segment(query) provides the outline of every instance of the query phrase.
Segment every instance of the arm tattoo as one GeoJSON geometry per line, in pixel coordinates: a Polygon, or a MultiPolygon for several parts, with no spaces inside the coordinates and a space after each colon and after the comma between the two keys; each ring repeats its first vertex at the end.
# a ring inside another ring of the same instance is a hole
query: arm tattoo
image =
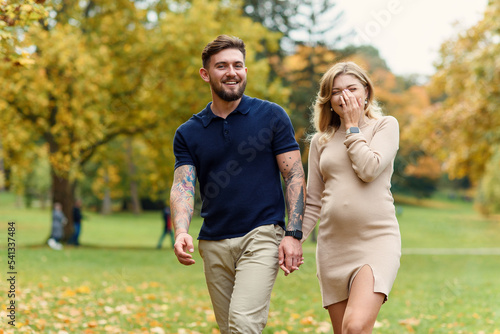
{"type": "MultiPolygon", "coordinates": [[[[302,165],[301,160],[295,160],[292,164],[288,163],[286,169],[283,167],[283,177],[286,188],[286,196],[288,215],[288,221],[287,230],[294,230],[298,229],[301,230],[305,204],[305,176],[302,165]]],[[[292,158],[288,157],[286,158],[290,159],[292,158]]]]}
{"type": "Polygon", "coordinates": [[[170,199],[173,225],[176,232],[187,232],[189,228],[194,208],[194,199],[196,176],[195,166],[186,165],[177,168],[174,173],[174,179],[171,191],[170,199]]]}

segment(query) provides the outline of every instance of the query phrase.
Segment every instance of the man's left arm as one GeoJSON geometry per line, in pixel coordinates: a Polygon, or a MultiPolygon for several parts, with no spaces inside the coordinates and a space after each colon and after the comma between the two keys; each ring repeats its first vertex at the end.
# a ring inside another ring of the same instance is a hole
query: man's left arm
{"type": "MultiPolygon", "coordinates": [[[[289,152],[283,153],[276,156],[279,168],[284,180],[286,188],[286,198],[288,217],[288,223],[285,231],[302,231],[302,222],[305,205],[306,185],[305,176],[302,164],[299,150],[294,150],[289,152]]],[[[301,236],[297,239],[292,236],[285,236],[282,241],[279,247],[279,260],[280,268],[284,271],[285,276],[298,269],[303,262],[303,257],[302,248],[300,240],[301,236]]]]}

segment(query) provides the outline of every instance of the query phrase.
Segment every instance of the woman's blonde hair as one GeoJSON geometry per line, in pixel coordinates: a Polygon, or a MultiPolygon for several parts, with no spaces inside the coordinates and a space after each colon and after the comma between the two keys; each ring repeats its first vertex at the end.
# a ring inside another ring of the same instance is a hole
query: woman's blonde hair
{"type": "Polygon", "coordinates": [[[354,76],[366,88],[368,93],[367,100],[367,104],[365,104],[365,115],[370,118],[377,119],[383,116],[382,111],[374,97],[374,88],[372,83],[366,72],[359,66],[353,62],[341,62],[332,66],[322,77],[320,81],[320,87],[313,108],[313,114],[312,121],[315,128],[316,132],[320,133],[319,143],[323,144],[331,138],[340,126],[341,122],[339,115],[333,110],[331,105],[332,91],[334,81],[338,76],[346,74],[354,76]]]}

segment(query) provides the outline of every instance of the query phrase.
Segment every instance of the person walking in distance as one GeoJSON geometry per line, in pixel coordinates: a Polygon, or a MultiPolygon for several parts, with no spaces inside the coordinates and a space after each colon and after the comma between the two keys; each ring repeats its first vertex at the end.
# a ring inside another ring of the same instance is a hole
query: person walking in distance
{"type": "Polygon", "coordinates": [[[67,223],[67,219],[62,210],[63,208],[61,203],[57,202],[53,203],[52,221],[52,225],[51,234],[47,242],[49,246],[53,249],[57,250],[61,250],[63,247],[61,241],[64,236],[64,227],[67,223]]]}
{"type": "Polygon", "coordinates": [[[173,249],[175,241],[174,236],[171,225],[171,212],[169,207],[165,206],[162,211],[163,229],[162,235],[161,235],[157,245],[157,249],[161,249],[163,242],[164,239],[167,234],[169,235],[172,247],[173,249]]]}
{"type": "Polygon", "coordinates": [[[83,217],[81,212],[81,208],[82,204],[81,200],[77,199],[75,202],[72,213],[73,215],[73,225],[74,231],[72,235],[68,241],[68,244],[72,244],[76,246],[80,245],[79,239],[81,231],[81,225],[83,217]]]}
{"type": "Polygon", "coordinates": [[[205,276],[217,323],[222,334],[235,333],[248,334],[261,333],[267,322],[271,293],[280,267],[286,275],[296,271],[303,262],[301,243],[302,234],[301,229],[305,198],[305,178],[298,146],[290,120],[283,108],[274,103],[244,95],[247,79],[245,60],[246,51],[244,42],[236,37],[220,35],[206,46],[202,53],[201,79],[210,85],[212,100],[200,113],[194,115],[177,129],[174,140],[175,168],[171,197],[172,220],[175,232],[175,253],[180,263],[187,265],[196,264],[191,254],[194,250],[193,239],[188,232],[193,212],[195,183],[198,179],[202,202],[201,215],[204,221],[199,234],[199,251],[203,260],[205,276]],[[285,226],[285,205],[280,174],[283,178],[286,190],[286,205],[288,212],[288,222],[285,226]]]}

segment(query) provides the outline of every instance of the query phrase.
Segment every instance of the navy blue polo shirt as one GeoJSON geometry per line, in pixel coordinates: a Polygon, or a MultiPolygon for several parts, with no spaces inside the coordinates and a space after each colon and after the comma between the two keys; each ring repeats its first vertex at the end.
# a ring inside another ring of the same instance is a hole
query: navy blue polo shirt
{"type": "Polygon", "coordinates": [[[195,166],[202,200],[201,215],[204,219],[198,239],[209,240],[219,240],[242,236],[258,226],[270,224],[278,224],[284,228],[285,224],[285,205],[279,169],[276,159],[276,155],[299,149],[291,122],[285,111],[277,104],[244,95],[238,107],[224,119],[213,114],[210,102],[203,111],[194,115],[177,129],[174,139],[175,168],[185,165],[195,166]]]}

